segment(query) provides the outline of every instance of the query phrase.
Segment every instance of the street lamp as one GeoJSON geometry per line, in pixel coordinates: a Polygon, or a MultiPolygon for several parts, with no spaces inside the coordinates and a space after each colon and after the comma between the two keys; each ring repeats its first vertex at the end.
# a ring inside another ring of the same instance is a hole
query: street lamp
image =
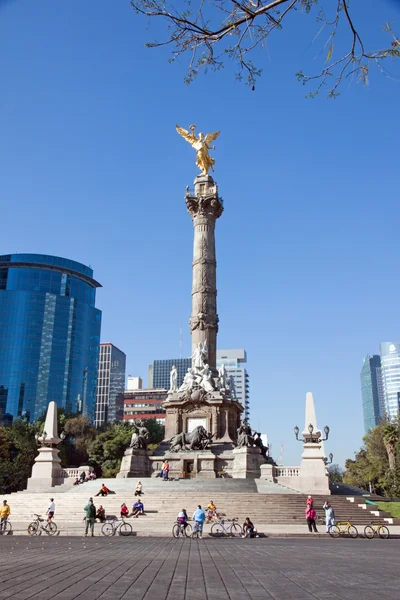
{"type": "Polygon", "coordinates": [[[295,436],[297,441],[299,441],[303,443],[319,443],[323,441],[327,441],[329,436],[330,430],[329,426],[326,425],[324,428],[324,432],[326,437],[324,438],[318,436],[318,438],[314,437],[313,436],[314,431],[314,427],[312,423],[310,423],[307,428],[310,435],[310,438],[303,439],[303,438],[299,439],[299,433],[300,431],[298,426],[295,426],[294,429],[295,436]]]}
{"type": "Polygon", "coordinates": [[[329,462],[327,457],[324,457],[324,461],[325,465],[331,464],[333,461],[333,453],[330,453],[329,456],[329,462]]]}

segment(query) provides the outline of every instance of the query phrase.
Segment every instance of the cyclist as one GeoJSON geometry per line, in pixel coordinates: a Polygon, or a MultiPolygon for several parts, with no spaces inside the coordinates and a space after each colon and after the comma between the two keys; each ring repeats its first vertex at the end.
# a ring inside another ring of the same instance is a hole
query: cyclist
{"type": "Polygon", "coordinates": [[[2,529],[4,528],[5,530],[5,525],[10,514],[10,506],[8,505],[6,500],[3,500],[3,504],[0,508],[0,531],[4,530],[2,529]]]}
{"type": "Polygon", "coordinates": [[[326,501],[322,507],[325,511],[326,531],[326,533],[329,533],[329,530],[330,526],[335,524],[335,513],[333,508],[329,501],[326,501]]]}
{"type": "Polygon", "coordinates": [[[51,497],[49,506],[46,512],[46,513],[48,516],[47,522],[50,523],[52,520],[54,516],[55,511],[55,507],[54,498],[52,498],[51,497]]]}
{"type": "Polygon", "coordinates": [[[203,526],[205,519],[205,512],[199,504],[198,507],[193,514],[193,519],[195,523],[195,528],[199,533],[199,538],[202,539],[203,526]]]}
{"type": "Polygon", "coordinates": [[[187,509],[182,509],[179,513],[177,518],[177,522],[181,524],[185,530],[188,524],[188,516],[186,510],[187,509]]]}

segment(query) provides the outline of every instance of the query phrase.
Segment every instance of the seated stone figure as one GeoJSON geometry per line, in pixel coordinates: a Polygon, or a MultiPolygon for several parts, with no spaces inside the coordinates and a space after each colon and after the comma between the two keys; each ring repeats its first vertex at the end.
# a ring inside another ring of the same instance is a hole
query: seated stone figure
{"type": "Polygon", "coordinates": [[[147,445],[150,439],[150,434],[147,428],[141,425],[138,428],[135,424],[131,425],[136,429],[132,435],[130,445],[129,447],[133,449],[142,449],[147,450],[147,445]]]}

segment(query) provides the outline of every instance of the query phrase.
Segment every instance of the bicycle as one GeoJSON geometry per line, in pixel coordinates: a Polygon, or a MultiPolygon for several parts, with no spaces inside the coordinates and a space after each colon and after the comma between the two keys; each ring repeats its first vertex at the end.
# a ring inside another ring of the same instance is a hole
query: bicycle
{"type": "MultiPolygon", "coordinates": [[[[201,537],[203,532],[199,527],[199,522],[195,521],[194,524],[191,535],[192,539],[201,537]]],[[[204,521],[203,524],[204,526],[204,521]]]]}
{"type": "Polygon", "coordinates": [[[225,520],[220,518],[217,523],[213,524],[211,530],[211,534],[217,537],[218,536],[220,537],[226,534],[231,536],[242,535],[242,529],[241,525],[237,522],[238,520],[237,518],[233,518],[230,522],[230,525],[225,526],[225,520]]]}
{"type": "Polygon", "coordinates": [[[335,524],[330,526],[328,531],[330,536],[336,538],[342,535],[346,535],[346,534],[350,537],[354,539],[358,537],[358,532],[357,528],[348,521],[340,521],[335,524]]]}
{"type": "Polygon", "coordinates": [[[124,521],[124,519],[119,520],[116,518],[109,522],[102,525],[101,532],[102,534],[109,537],[114,536],[119,529],[119,535],[128,536],[132,534],[132,526],[124,521]]]}
{"type": "Polygon", "coordinates": [[[186,528],[183,523],[177,521],[177,522],[174,523],[172,530],[173,535],[175,538],[184,537],[191,537],[192,535],[192,528],[190,524],[186,523],[186,528]]]}
{"type": "Polygon", "coordinates": [[[36,516],[35,520],[29,524],[28,529],[28,534],[31,536],[41,536],[42,530],[48,535],[54,535],[57,531],[57,526],[55,522],[51,521],[46,523],[46,525],[42,525],[45,519],[41,517],[41,515],[34,513],[34,516],[36,516]]]}
{"type": "Polygon", "coordinates": [[[3,522],[0,526],[0,535],[10,535],[12,531],[12,527],[11,522],[7,519],[3,521],[3,522]]]}
{"type": "Polygon", "coordinates": [[[379,521],[374,521],[367,525],[364,529],[364,536],[369,539],[371,539],[375,536],[379,536],[382,539],[388,539],[390,535],[389,529],[379,521]]]}

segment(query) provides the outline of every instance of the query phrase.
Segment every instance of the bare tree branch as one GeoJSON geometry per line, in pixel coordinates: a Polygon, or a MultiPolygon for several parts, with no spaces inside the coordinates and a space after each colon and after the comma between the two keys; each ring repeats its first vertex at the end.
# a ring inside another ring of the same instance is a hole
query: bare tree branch
{"type": "Polygon", "coordinates": [[[189,70],[185,82],[190,83],[201,70],[206,71],[208,67],[219,70],[228,58],[238,65],[237,79],[242,79],[244,73],[248,84],[254,89],[255,82],[262,70],[254,65],[250,57],[255,48],[264,46],[267,38],[275,29],[282,29],[289,15],[294,15],[300,10],[308,14],[318,5],[320,9],[316,21],[322,23],[312,45],[324,30],[328,34],[322,50],[328,46],[326,65],[316,75],[305,75],[302,70],[295,74],[304,85],[315,80],[318,87],[308,95],[313,98],[329,81],[333,82],[328,90],[328,97],[334,98],[339,94],[338,89],[344,78],[357,74],[358,80],[367,85],[370,64],[376,65],[379,71],[387,76],[388,71],[382,66],[382,61],[388,58],[395,59],[400,57],[400,41],[393,31],[393,26],[386,22],[384,30],[391,38],[390,46],[376,51],[367,51],[350,13],[348,0],[180,0],[178,9],[168,0],[131,0],[131,5],[137,13],[152,18],[157,17],[166,23],[166,40],[149,42],[148,47],[172,45],[172,61],[186,53],[190,53],[189,70]],[[347,29],[351,35],[348,49],[332,61],[335,37],[347,29]],[[324,8],[331,14],[331,18],[325,17],[324,8]]]}

